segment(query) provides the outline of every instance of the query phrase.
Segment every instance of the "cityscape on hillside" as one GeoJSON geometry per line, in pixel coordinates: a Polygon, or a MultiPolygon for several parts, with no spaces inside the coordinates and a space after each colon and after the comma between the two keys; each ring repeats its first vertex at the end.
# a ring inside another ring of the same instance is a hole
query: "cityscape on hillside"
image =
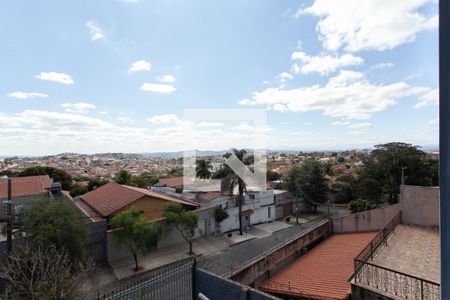
{"type": "Polygon", "coordinates": [[[0,144],[0,299],[15,300],[348,300],[450,300],[450,121],[450,66],[445,54],[450,52],[450,24],[445,13],[450,10],[450,2],[428,0],[364,1],[342,0],[235,1],[179,0],[152,1],[138,0],[75,1],[3,1],[0,6],[0,144]]]}

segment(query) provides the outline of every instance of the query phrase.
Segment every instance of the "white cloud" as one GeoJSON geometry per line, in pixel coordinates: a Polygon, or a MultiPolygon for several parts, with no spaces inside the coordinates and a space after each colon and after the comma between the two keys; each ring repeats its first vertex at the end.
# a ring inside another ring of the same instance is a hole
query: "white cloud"
{"type": "Polygon", "coordinates": [[[121,116],[117,117],[118,120],[124,123],[133,123],[134,121],[131,117],[127,116],[121,116]]]}
{"type": "Polygon", "coordinates": [[[380,63],[372,66],[370,69],[375,70],[381,70],[394,67],[394,64],[390,62],[386,63],[380,63]]]}
{"type": "Polygon", "coordinates": [[[158,77],[158,81],[166,83],[174,83],[176,79],[175,78],[173,75],[163,75],[158,77]]]}
{"type": "Polygon", "coordinates": [[[373,84],[361,77],[361,74],[356,72],[345,73],[345,71],[341,71],[339,75],[330,79],[326,85],[316,85],[286,90],[282,90],[277,88],[268,88],[260,92],[255,92],[252,99],[245,99],[239,102],[242,105],[251,105],[260,104],[279,111],[305,112],[312,111],[321,111],[326,115],[350,119],[369,119],[373,114],[384,110],[391,106],[395,105],[397,100],[407,96],[420,94],[428,91],[430,88],[418,87],[413,87],[403,82],[398,82],[390,84],[373,84]]]}
{"type": "Polygon", "coordinates": [[[220,122],[209,122],[203,121],[197,124],[198,127],[220,127],[224,126],[224,124],[220,122]]]}
{"type": "Polygon", "coordinates": [[[420,97],[418,102],[414,105],[414,108],[418,109],[419,108],[425,107],[431,105],[438,105],[439,101],[439,89],[437,88],[432,90],[431,90],[420,97]]]}
{"type": "Polygon", "coordinates": [[[150,71],[152,67],[152,65],[150,62],[143,60],[139,60],[134,62],[133,62],[131,66],[128,71],[130,73],[142,71],[150,71]]]}
{"type": "Polygon", "coordinates": [[[92,21],[88,21],[87,23],[86,21],[86,26],[89,30],[90,36],[91,34],[91,39],[92,41],[105,39],[105,37],[102,30],[96,23],[92,21]]]}
{"type": "Polygon", "coordinates": [[[297,51],[292,54],[291,58],[294,60],[298,60],[301,64],[296,64],[292,67],[292,71],[296,73],[306,74],[313,73],[318,73],[322,75],[327,75],[334,72],[343,67],[351,66],[360,65],[364,62],[363,58],[350,54],[346,54],[339,56],[325,55],[311,56],[301,51],[297,51]]]}
{"type": "Polygon", "coordinates": [[[337,121],[330,123],[330,125],[335,126],[340,126],[349,125],[350,123],[350,121],[337,121]]]}
{"type": "Polygon", "coordinates": [[[76,103],[65,103],[61,104],[61,107],[63,107],[65,112],[76,113],[80,113],[84,114],[89,112],[91,110],[95,109],[96,107],[95,105],[88,103],[83,102],[80,102],[76,103]]]}
{"type": "Polygon", "coordinates": [[[35,76],[36,78],[47,81],[51,81],[61,83],[61,84],[72,85],[74,84],[74,81],[70,75],[64,73],[52,72],[40,72],[39,74],[35,76]]]}
{"type": "Polygon", "coordinates": [[[371,127],[372,125],[372,124],[368,122],[363,122],[365,123],[358,123],[350,125],[349,124],[349,128],[356,129],[366,129],[371,127]]]}
{"type": "Polygon", "coordinates": [[[169,94],[176,91],[176,88],[171,85],[167,84],[159,84],[149,83],[145,83],[141,85],[140,89],[144,91],[153,92],[164,94],[169,94]]]}
{"type": "Polygon", "coordinates": [[[156,115],[152,117],[147,119],[147,122],[149,122],[153,124],[164,124],[173,123],[179,121],[179,118],[174,114],[167,114],[163,115],[156,115]]]}
{"type": "Polygon", "coordinates": [[[99,111],[99,114],[105,115],[109,113],[106,111],[99,111]]]}
{"type": "Polygon", "coordinates": [[[414,41],[417,33],[426,30],[437,28],[438,15],[427,16],[419,12],[419,8],[432,0],[399,0],[393,1],[367,0],[363,1],[355,0],[344,0],[340,1],[330,0],[317,0],[311,6],[297,11],[297,16],[308,14],[321,17],[315,29],[319,32],[324,49],[335,51],[342,49],[349,51],[369,50],[373,49],[381,51],[393,48],[402,44],[414,41]]]}
{"type": "Polygon", "coordinates": [[[279,79],[281,83],[286,83],[288,81],[293,79],[293,76],[290,74],[286,72],[284,72],[280,73],[277,77],[277,79],[279,79]]]}
{"type": "Polygon", "coordinates": [[[437,117],[427,122],[427,124],[432,125],[438,125],[439,123],[439,117],[437,117]]]}
{"type": "Polygon", "coordinates": [[[9,97],[20,99],[37,98],[46,98],[49,96],[46,94],[34,92],[26,92],[16,91],[18,92],[13,92],[8,94],[9,97]]]}

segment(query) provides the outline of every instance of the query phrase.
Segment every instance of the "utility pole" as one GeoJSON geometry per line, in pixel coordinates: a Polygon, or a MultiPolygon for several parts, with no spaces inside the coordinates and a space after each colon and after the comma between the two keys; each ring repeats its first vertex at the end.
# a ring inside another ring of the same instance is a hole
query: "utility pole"
{"type": "Polygon", "coordinates": [[[406,167],[401,167],[401,185],[405,185],[405,179],[404,170],[408,168],[406,167]]]}
{"type": "Polygon", "coordinates": [[[11,253],[12,249],[12,178],[8,178],[8,197],[6,201],[4,201],[4,205],[6,206],[6,212],[7,222],[6,226],[7,246],[7,252],[8,256],[11,253]]]}

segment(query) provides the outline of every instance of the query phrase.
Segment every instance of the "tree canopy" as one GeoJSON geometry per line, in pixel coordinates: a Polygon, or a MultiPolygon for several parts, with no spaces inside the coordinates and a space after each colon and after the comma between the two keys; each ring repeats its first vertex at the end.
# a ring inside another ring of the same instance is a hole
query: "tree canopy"
{"type": "Polygon", "coordinates": [[[167,223],[173,225],[183,238],[189,245],[189,254],[193,254],[192,245],[194,241],[195,234],[198,224],[198,216],[190,211],[185,211],[181,205],[176,203],[172,203],[167,205],[164,212],[164,216],[167,223]]]}
{"type": "Polygon", "coordinates": [[[140,254],[145,255],[155,250],[163,235],[163,228],[149,223],[144,214],[134,207],[128,209],[113,216],[109,223],[110,228],[114,229],[113,234],[122,245],[128,249],[133,256],[135,263],[135,271],[139,270],[138,257],[140,254]]]}
{"type": "Polygon", "coordinates": [[[49,202],[35,202],[26,209],[23,217],[24,229],[31,242],[32,245],[41,246],[47,248],[53,247],[58,251],[65,251],[71,259],[75,261],[81,260],[84,255],[83,243],[88,235],[88,231],[83,218],[71,204],[64,200],[56,200],[49,202]]]}
{"type": "Polygon", "coordinates": [[[125,169],[121,169],[123,170],[119,170],[116,175],[115,178],[116,183],[126,185],[131,185],[132,183],[132,177],[131,173],[127,170],[125,169]]]}
{"type": "Polygon", "coordinates": [[[62,188],[64,190],[70,190],[72,186],[72,179],[70,175],[64,170],[51,167],[37,166],[35,167],[31,167],[26,169],[22,171],[17,174],[18,177],[30,176],[45,175],[49,175],[56,182],[61,182],[62,188]]]}
{"type": "Polygon", "coordinates": [[[201,159],[196,162],[196,177],[200,179],[208,179],[211,177],[212,173],[211,171],[212,169],[211,161],[205,160],[206,159],[201,159]]]}

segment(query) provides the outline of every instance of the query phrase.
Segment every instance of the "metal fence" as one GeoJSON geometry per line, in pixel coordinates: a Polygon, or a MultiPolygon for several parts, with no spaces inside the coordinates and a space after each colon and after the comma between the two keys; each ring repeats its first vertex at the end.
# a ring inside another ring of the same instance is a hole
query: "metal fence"
{"type": "Polygon", "coordinates": [[[184,300],[192,300],[194,293],[194,258],[187,258],[151,271],[146,273],[141,274],[119,281],[114,289],[102,294],[98,293],[95,299],[98,300],[140,299],[144,300],[148,299],[169,300],[177,299],[184,300]]]}
{"type": "Polygon", "coordinates": [[[418,299],[423,300],[440,300],[440,284],[410,275],[371,263],[381,245],[387,245],[387,241],[389,236],[394,230],[397,225],[401,223],[401,216],[400,211],[374,238],[369,245],[364,248],[354,260],[354,264],[355,272],[353,276],[355,282],[371,287],[395,298],[410,299],[414,300],[418,299]]]}

